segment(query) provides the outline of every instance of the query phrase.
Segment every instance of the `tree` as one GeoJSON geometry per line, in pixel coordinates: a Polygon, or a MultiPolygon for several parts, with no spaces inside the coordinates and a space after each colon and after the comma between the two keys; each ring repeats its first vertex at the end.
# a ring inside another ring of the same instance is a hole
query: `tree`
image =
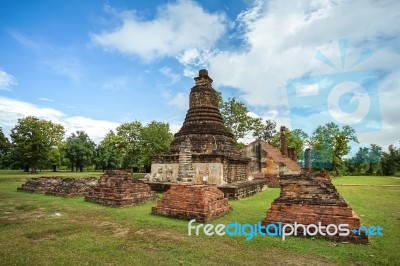
{"type": "MultiPolygon", "coordinates": [[[[285,127],[285,131],[287,140],[287,146],[290,147],[295,148],[297,155],[298,159],[300,160],[304,160],[304,146],[308,136],[303,130],[299,129],[295,129],[291,131],[289,128],[285,127]]],[[[276,148],[280,148],[281,136],[280,132],[276,132],[270,143],[276,148]]]]}
{"type": "Polygon", "coordinates": [[[59,148],[61,147],[54,146],[56,147],[52,147],[49,152],[48,157],[47,163],[50,168],[52,168],[53,172],[56,172],[58,166],[62,165],[64,156],[62,149],[59,148]]]}
{"type": "Polygon", "coordinates": [[[382,149],[379,145],[375,144],[371,144],[369,149],[368,160],[369,164],[369,168],[367,172],[369,174],[373,174],[378,166],[379,165],[382,154],[382,149]]]}
{"type": "Polygon", "coordinates": [[[18,124],[11,130],[11,136],[12,142],[15,152],[15,158],[21,163],[27,166],[26,168],[31,168],[35,173],[39,165],[43,165],[47,162],[49,152],[51,148],[58,145],[62,141],[65,131],[63,126],[46,120],[35,118],[37,117],[29,116],[18,120],[18,124]]]}
{"type": "Polygon", "coordinates": [[[67,138],[65,150],[66,157],[70,160],[71,171],[73,171],[75,166],[76,171],[82,172],[83,168],[91,164],[95,151],[95,144],[90,138],[84,131],[76,131],[76,133],[72,133],[70,137],[67,138]]]}
{"type": "Polygon", "coordinates": [[[129,123],[125,123],[116,128],[116,132],[117,132],[116,136],[120,146],[120,150],[122,154],[122,167],[126,169],[140,168],[140,155],[139,157],[140,149],[140,141],[143,129],[142,124],[138,121],[134,121],[129,123]]]}
{"type": "Polygon", "coordinates": [[[263,140],[269,143],[271,143],[273,139],[277,132],[276,127],[276,123],[275,121],[271,119],[267,119],[264,124],[263,124],[260,119],[259,123],[255,122],[253,136],[258,140],[263,140]]]}
{"type": "Polygon", "coordinates": [[[9,166],[9,158],[8,158],[11,151],[11,144],[9,140],[4,134],[1,127],[0,128],[0,168],[5,168],[9,166]]]}
{"type": "Polygon", "coordinates": [[[169,124],[167,123],[153,121],[144,127],[143,127],[141,131],[140,146],[140,164],[141,168],[146,168],[146,171],[150,167],[151,163],[151,157],[157,154],[168,151],[168,150],[173,139],[173,134],[169,130],[169,124]]]}
{"type": "Polygon", "coordinates": [[[360,147],[356,154],[350,159],[347,162],[348,167],[351,172],[358,173],[363,173],[368,166],[369,162],[369,157],[370,149],[367,147],[360,147]]]}
{"type": "Polygon", "coordinates": [[[220,97],[219,107],[225,126],[230,129],[234,136],[236,141],[244,137],[249,134],[257,128],[259,128],[262,123],[260,118],[254,118],[250,116],[247,108],[244,103],[238,101],[234,98],[229,98],[226,102],[220,97]]]}
{"type": "Polygon", "coordinates": [[[116,169],[121,168],[124,155],[122,149],[123,149],[122,142],[118,136],[111,130],[105,137],[101,143],[96,147],[96,154],[95,158],[96,168],[101,168],[103,171],[107,169],[116,169]]]}
{"type": "Polygon", "coordinates": [[[313,133],[310,142],[311,147],[313,151],[312,153],[315,157],[312,158],[316,164],[322,168],[327,168],[335,171],[337,175],[341,175],[339,169],[343,163],[343,157],[349,153],[350,149],[349,142],[353,141],[358,143],[358,140],[355,134],[355,130],[347,125],[343,126],[341,130],[333,121],[322,126],[317,127],[313,133]]]}
{"type": "Polygon", "coordinates": [[[400,170],[400,149],[396,148],[394,145],[390,145],[388,149],[388,152],[384,152],[382,153],[381,162],[382,171],[383,175],[393,175],[398,171],[400,170]]]}

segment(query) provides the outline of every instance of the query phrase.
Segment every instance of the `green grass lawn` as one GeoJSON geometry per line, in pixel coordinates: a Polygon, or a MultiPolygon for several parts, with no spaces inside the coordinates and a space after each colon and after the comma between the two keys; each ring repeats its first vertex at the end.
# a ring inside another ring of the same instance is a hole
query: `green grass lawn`
{"type": "MultiPolygon", "coordinates": [[[[0,171],[0,264],[5,265],[164,265],[335,265],[396,265],[400,260],[400,207],[400,187],[358,186],[337,186],[338,191],[349,203],[366,226],[379,225],[384,228],[382,237],[372,237],[369,245],[336,243],[318,238],[290,237],[284,241],[277,237],[257,237],[247,242],[244,237],[187,236],[187,221],[150,215],[151,208],[155,203],[118,209],[85,202],[83,197],[69,199],[43,195],[17,192],[16,189],[28,178],[36,176],[51,176],[55,173],[44,172],[37,175],[29,174],[18,171],[0,171]]],[[[256,223],[265,217],[265,213],[279,193],[279,189],[273,188],[254,196],[237,201],[230,201],[234,208],[233,212],[212,222],[213,224],[238,222],[243,223],[256,223]]],[[[341,177],[332,179],[335,185],[345,184],[400,185],[400,180],[386,177],[341,177]]],[[[79,177],[99,176],[102,172],[78,173],[60,172],[55,175],[79,177]]]]}

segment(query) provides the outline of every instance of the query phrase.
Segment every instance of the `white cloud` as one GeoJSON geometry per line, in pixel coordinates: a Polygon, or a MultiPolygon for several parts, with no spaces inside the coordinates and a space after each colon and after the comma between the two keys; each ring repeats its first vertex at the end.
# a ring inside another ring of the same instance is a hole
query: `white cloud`
{"type": "Polygon", "coordinates": [[[162,74],[171,79],[170,84],[171,85],[175,84],[176,83],[180,80],[180,75],[173,72],[170,67],[165,66],[158,70],[162,73],[162,74]]]}
{"type": "MultiPolygon", "coordinates": [[[[297,1],[295,5],[288,6],[287,1],[256,1],[253,7],[241,13],[236,20],[236,28],[241,33],[244,46],[234,51],[213,51],[204,64],[208,66],[210,75],[214,80],[215,87],[228,86],[237,89],[246,103],[258,110],[280,110],[275,120],[280,120],[283,124],[288,123],[288,100],[286,92],[286,80],[293,78],[330,74],[345,71],[355,71],[367,69],[385,70],[390,73],[379,80],[383,126],[382,133],[376,133],[376,143],[384,145],[396,141],[398,133],[391,129],[399,128],[400,120],[395,111],[396,103],[393,99],[397,99],[400,92],[399,85],[400,56],[398,49],[400,42],[400,18],[399,14],[400,2],[394,0],[382,1],[365,1],[316,0],[312,1],[297,1]],[[345,68],[341,68],[340,48],[336,42],[340,39],[348,39],[348,44],[345,68]],[[356,67],[349,68],[366,49],[372,49],[373,56],[356,67]],[[338,67],[338,71],[325,65],[315,58],[319,50],[338,67]],[[382,140],[382,134],[387,134],[382,140]]],[[[178,59],[185,69],[194,69],[201,55],[193,49],[182,54],[178,59]]],[[[328,121],[315,121],[311,119],[303,124],[318,123],[323,124],[328,121]]]]}
{"type": "Polygon", "coordinates": [[[0,90],[4,90],[7,91],[11,90],[11,87],[18,85],[17,79],[12,75],[6,72],[1,69],[0,70],[0,90]]]}
{"type": "Polygon", "coordinates": [[[54,102],[54,100],[48,98],[42,97],[37,99],[43,101],[48,102],[54,102]]]}
{"type": "MultiPolygon", "coordinates": [[[[397,11],[400,7],[397,1],[333,1],[321,0],[319,1],[301,1],[289,7],[285,1],[269,1],[265,3],[257,0],[254,7],[241,13],[237,20],[237,28],[243,32],[242,39],[245,40],[246,47],[237,51],[212,51],[204,61],[204,55],[195,49],[187,49],[176,59],[188,69],[192,66],[198,67],[200,60],[202,65],[208,65],[210,74],[215,81],[216,86],[223,85],[236,88],[242,93],[245,100],[252,105],[271,106],[287,106],[285,83],[287,79],[299,77],[310,73],[314,74],[325,73],[331,70],[315,58],[316,52],[321,51],[336,63],[341,59],[336,41],[346,37],[353,46],[348,48],[348,62],[355,59],[364,49],[369,48],[379,51],[383,50],[392,55],[392,59],[388,57],[378,67],[389,67],[394,64],[399,67],[396,50],[399,39],[400,28],[396,26],[400,23],[397,11]]],[[[375,62],[380,61],[375,57],[375,62]]],[[[362,66],[367,66],[366,61],[362,66]]]]}
{"type": "Polygon", "coordinates": [[[176,94],[172,94],[172,93],[168,91],[163,94],[163,95],[168,105],[176,108],[181,111],[187,111],[189,106],[188,107],[189,100],[189,96],[187,93],[183,92],[177,92],[176,94]]]}
{"type": "Polygon", "coordinates": [[[203,49],[212,48],[226,30],[225,21],[226,19],[224,15],[219,13],[209,13],[203,9],[200,5],[193,1],[185,0],[178,0],[177,2],[159,6],[153,20],[143,20],[134,12],[120,12],[118,15],[122,22],[121,26],[110,30],[106,30],[101,33],[91,35],[92,41],[102,46],[105,50],[116,51],[123,54],[134,55],[139,57],[146,61],[150,61],[161,57],[170,56],[174,56],[185,50],[194,48],[203,49]]]}
{"type": "Polygon", "coordinates": [[[111,121],[101,120],[97,120],[80,116],[68,116],[62,112],[55,109],[42,107],[26,102],[4,97],[0,97],[0,124],[2,125],[4,133],[9,133],[13,127],[18,123],[18,119],[28,116],[34,116],[43,119],[51,120],[52,122],[60,124],[64,126],[66,130],[66,136],[78,130],[83,130],[96,142],[100,142],[109,130],[115,129],[120,124],[111,121]]]}

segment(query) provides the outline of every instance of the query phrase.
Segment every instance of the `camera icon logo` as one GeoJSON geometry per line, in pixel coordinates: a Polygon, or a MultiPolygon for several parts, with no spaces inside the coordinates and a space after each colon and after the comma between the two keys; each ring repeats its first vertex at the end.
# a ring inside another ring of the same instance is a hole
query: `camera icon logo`
{"type": "MultiPolygon", "coordinates": [[[[382,129],[380,114],[378,87],[378,73],[374,70],[363,70],[361,71],[344,71],[326,75],[318,76],[306,76],[287,80],[286,84],[291,122],[292,128],[301,128],[307,132],[311,132],[318,126],[330,122],[334,122],[339,125],[349,125],[354,128],[357,132],[368,132],[382,129]]],[[[344,68],[346,56],[347,41],[339,41],[342,63],[342,67],[344,68]]],[[[338,69],[333,63],[322,54],[318,52],[316,58],[326,64],[336,69],[338,69]]],[[[373,54],[369,51],[365,51],[350,68],[359,64],[368,58],[373,54]]]]}

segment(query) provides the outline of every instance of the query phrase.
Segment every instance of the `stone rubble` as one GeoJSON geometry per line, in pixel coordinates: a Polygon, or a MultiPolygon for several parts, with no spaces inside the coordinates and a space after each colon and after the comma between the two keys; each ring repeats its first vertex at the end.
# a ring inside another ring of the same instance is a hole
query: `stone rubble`
{"type": "Polygon", "coordinates": [[[28,179],[25,184],[22,184],[22,186],[16,189],[20,192],[37,193],[41,193],[43,194],[50,191],[56,186],[62,182],[63,178],[64,177],[58,176],[53,176],[51,177],[41,177],[28,179]]]}
{"type": "Polygon", "coordinates": [[[98,183],[98,179],[94,177],[88,177],[86,178],[63,178],[61,182],[49,190],[45,192],[46,195],[50,195],[70,198],[71,197],[86,196],[98,183]]]}

